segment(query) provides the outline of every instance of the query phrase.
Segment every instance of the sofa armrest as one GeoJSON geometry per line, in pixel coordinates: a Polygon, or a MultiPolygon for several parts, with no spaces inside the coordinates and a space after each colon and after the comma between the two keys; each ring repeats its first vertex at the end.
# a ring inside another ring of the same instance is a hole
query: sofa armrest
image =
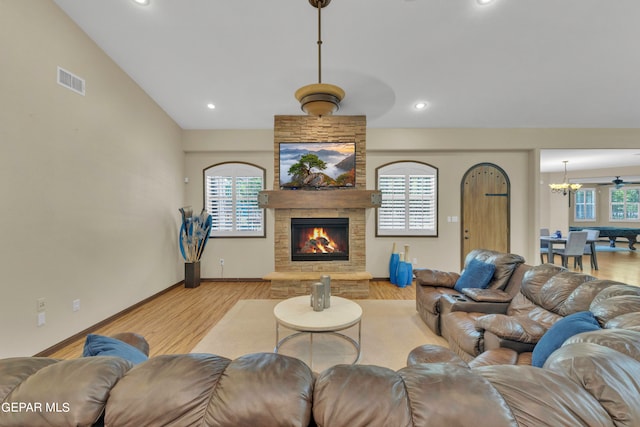
{"type": "Polygon", "coordinates": [[[437,270],[427,269],[414,269],[414,274],[416,278],[416,284],[424,286],[434,286],[450,288],[454,287],[460,275],[454,272],[445,272],[437,270]]]}
{"type": "Polygon", "coordinates": [[[493,348],[485,351],[473,360],[469,362],[469,367],[473,369],[486,366],[505,365],[520,365],[531,366],[531,361],[532,353],[529,351],[523,352],[519,352],[511,348],[502,347],[500,348],[493,348]]]}
{"type": "Polygon", "coordinates": [[[492,351],[498,349],[508,349],[513,351],[518,354],[529,353],[529,359],[531,354],[537,343],[528,343],[499,337],[489,331],[485,331],[483,335],[484,339],[484,347],[485,351],[492,351]]]}
{"type": "Polygon", "coordinates": [[[467,363],[463,361],[463,359],[453,351],[447,348],[432,344],[426,344],[415,348],[410,352],[407,358],[407,367],[421,363],[446,363],[455,364],[464,367],[468,367],[467,363]]]}
{"type": "Polygon", "coordinates": [[[546,328],[534,321],[526,317],[519,318],[502,314],[489,314],[476,319],[476,330],[481,331],[487,331],[492,333],[499,338],[516,342],[533,344],[537,343],[542,336],[546,332],[546,328]]]}
{"type": "Polygon", "coordinates": [[[507,303],[511,301],[513,297],[509,294],[501,290],[493,289],[469,288],[462,289],[462,293],[470,298],[475,301],[482,302],[492,302],[507,303]]]}
{"type": "Polygon", "coordinates": [[[454,311],[460,311],[472,313],[485,313],[483,314],[499,313],[503,314],[507,312],[509,303],[480,302],[474,301],[463,295],[443,295],[441,298],[440,314],[444,315],[454,311]]]}

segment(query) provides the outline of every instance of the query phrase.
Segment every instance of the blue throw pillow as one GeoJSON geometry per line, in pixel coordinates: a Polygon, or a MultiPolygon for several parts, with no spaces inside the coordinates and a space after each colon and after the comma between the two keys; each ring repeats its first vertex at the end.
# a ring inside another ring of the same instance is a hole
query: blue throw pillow
{"type": "Polygon", "coordinates": [[[454,289],[461,293],[463,288],[481,288],[483,289],[487,287],[491,280],[495,271],[495,264],[486,263],[476,259],[472,259],[463,271],[455,284],[454,289]]]}
{"type": "Polygon", "coordinates": [[[142,363],[148,359],[148,358],[142,351],[131,345],[117,339],[109,337],[93,334],[87,335],[83,351],[83,357],[98,356],[117,356],[130,361],[134,364],[142,363]]]}
{"type": "Polygon", "coordinates": [[[556,349],[560,348],[565,341],[573,336],[583,332],[592,331],[602,329],[594,315],[588,311],[584,311],[569,315],[558,321],[544,334],[534,348],[532,355],[532,365],[538,367],[542,367],[548,358],[556,349]]]}

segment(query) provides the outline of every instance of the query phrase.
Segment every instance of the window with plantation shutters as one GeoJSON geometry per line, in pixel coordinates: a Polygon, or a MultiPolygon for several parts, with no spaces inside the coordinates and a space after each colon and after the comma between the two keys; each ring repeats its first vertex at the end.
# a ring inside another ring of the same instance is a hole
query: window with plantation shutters
{"type": "Polygon", "coordinates": [[[264,189],[264,169],[256,166],[244,163],[224,163],[222,164],[214,165],[204,170],[205,209],[212,215],[212,221],[211,236],[218,237],[246,237],[250,236],[261,237],[265,236],[264,210],[258,206],[258,193],[264,189]]]}
{"type": "Polygon", "coordinates": [[[382,194],[382,204],[377,210],[377,236],[437,236],[437,169],[427,164],[416,162],[397,162],[377,168],[377,188],[382,194]]]}
{"type": "Polygon", "coordinates": [[[583,188],[575,192],[575,198],[574,221],[596,221],[596,192],[594,188],[583,188]]]}

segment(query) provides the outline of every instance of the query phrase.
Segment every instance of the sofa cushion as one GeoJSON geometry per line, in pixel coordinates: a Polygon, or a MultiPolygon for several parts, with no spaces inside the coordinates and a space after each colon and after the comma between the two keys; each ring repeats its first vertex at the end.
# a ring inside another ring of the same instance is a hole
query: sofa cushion
{"type": "Polygon", "coordinates": [[[146,361],[148,358],[142,351],[131,345],[114,338],[93,334],[89,334],[86,338],[83,353],[83,357],[98,356],[116,356],[124,359],[136,364],[146,361]]]}
{"type": "Polygon", "coordinates": [[[454,287],[458,292],[462,292],[462,289],[467,288],[486,288],[491,280],[495,271],[495,265],[483,262],[473,258],[468,264],[457,281],[454,287]]]}
{"type": "Polygon", "coordinates": [[[602,324],[605,324],[616,317],[627,314],[640,312],[640,296],[636,295],[617,295],[596,304],[592,304],[590,310],[602,324]]]}
{"type": "Polygon", "coordinates": [[[563,347],[573,344],[587,342],[610,348],[631,357],[640,362],[640,331],[620,329],[601,329],[579,334],[568,339],[564,342],[563,347]]]}
{"type": "Polygon", "coordinates": [[[545,333],[537,344],[533,351],[532,358],[532,365],[538,367],[542,367],[548,358],[556,349],[560,348],[567,339],[582,332],[598,330],[601,328],[595,316],[590,311],[583,311],[568,316],[558,321],[545,333]]]}
{"type": "Polygon", "coordinates": [[[0,426],[94,426],[105,409],[105,405],[115,384],[131,369],[132,364],[126,360],[112,357],[96,358],[79,358],[57,361],[53,359],[34,357],[17,357],[0,360],[0,401],[2,405],[0,412],[0,426]]]}
{"type": "Polygon", "coordinates": [[[503,290],[506,286],[518,266],[525,263],[525,259],[519,255],[507,253],[499,253],[493,257],[491,263],[495,265],[495,272],[492,279],[489,284],[488,288],[503,290]]]}
{"type": "MultiPolygon", "coordinates": [[[[543,371],[557,373],[581,386],[588,393],[595,398],[611,419],[610,425],[621,426],[637,426],[640,419],[640,382],[638,378],[638,364],[634,359],[612,348],[591,342],[583,342],[564,346],[552,355],[547,362],[543,371]]],[[[572,407],[584,409],[577,401],[572,407]]],[[[593,421],[586,425],[598,425],[593,421]]]]}

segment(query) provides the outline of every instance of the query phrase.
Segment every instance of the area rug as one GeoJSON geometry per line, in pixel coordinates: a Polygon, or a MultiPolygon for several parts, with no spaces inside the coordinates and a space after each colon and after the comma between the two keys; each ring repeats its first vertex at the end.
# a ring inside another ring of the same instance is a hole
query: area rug
{"type": "Polygon", "coordinates": [[[599,252],[628,252],[632,250],[628,247],[628,242],[616,242],[616,247],[610,247],[609,244],[597,245],[596,246],[596,251],[599,252]]]}
{"type": "MultiPolygon", "coordinates": [[[[448,347],[446,340],[434,334],[419,317],[416,311],[414,300],[354,300],[363,308],[361,331],[361,353],[357,363],[383,366],[396,370],[406,366],[407,355],[413,348],[425,344],[435,344],[448,347]]],[[[241,300],[221,319],[193,349],[191,353],[212,353],[233,359],[245,354],[260,352],[274,352],[276,336],[273,309],[280,300],[241,300]]],[[[310,341],[308,333],[289,340],[281,346],[279,353],[297,357],[309,365],[316,373],[336,364],[352,363],[357,355],[353,346],[346,340],[331,334],[313,334],[313,353],[310,352],[310,341]]],[[[340,332],[355,339],[357,338],[358,330],[357,326],[340,332]]],[[[280,338],[294,332],[281,327],[280,338]]]]}

